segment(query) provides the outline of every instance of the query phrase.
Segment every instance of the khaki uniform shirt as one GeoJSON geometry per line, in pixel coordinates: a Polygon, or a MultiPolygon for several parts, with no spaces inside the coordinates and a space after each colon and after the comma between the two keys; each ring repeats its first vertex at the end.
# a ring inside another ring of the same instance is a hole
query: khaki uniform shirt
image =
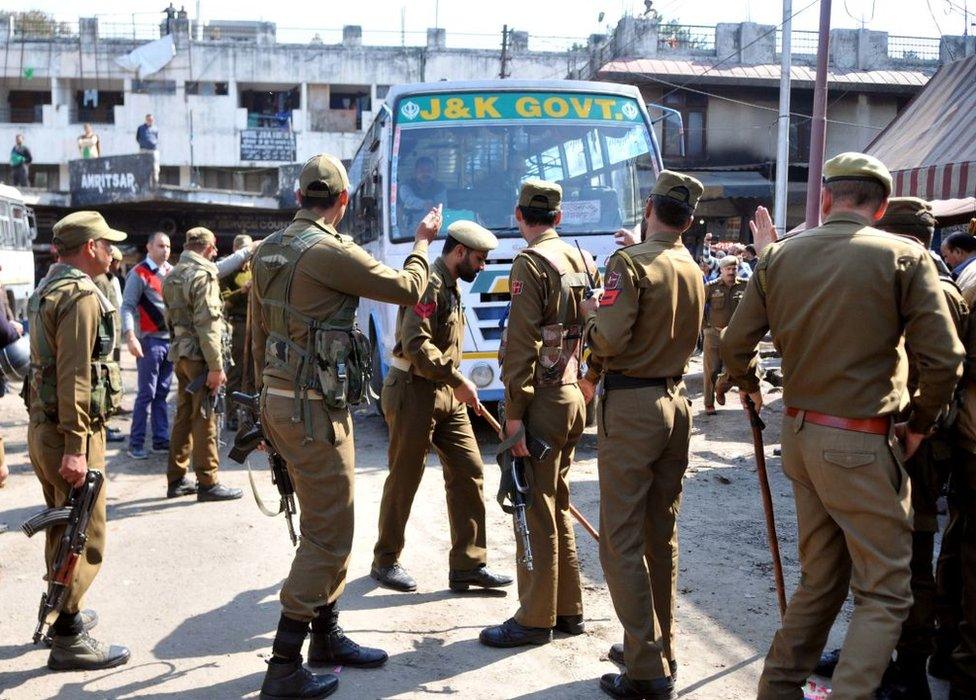
{"type": "MultiPolygon", "coordinates": [[[[348,236],[338,233],[335,228],[306,209],[301,209],[286,229],[287,233],[298,234],[314,226],[327,235],[304,253],[298,262],[292,282],[289,303],[299,312],[315,319],[327,319],[336,314],[351,295],[410,307],[419,301],[429,279],[429,266],[426,258],[428,245],[426,241],[418,241],[405,261],[403,269],[398,271],[376,260],[348,236]]],[[[249,306],[252,334],[252,354],[255,365],[256,391],[266,384],[280,389],[292,389],[293,385],[286,371],[265,366],[267,332],[263,324],[261,305],[256,286],[252,285],[249,306]]],[[[289,335],[292,341],[304,348],[307,341],[307,327],[292,316],[289,320],[289,335]]]]}
{"type": "Polygon", "coordinates": [[[919,363],[919,388],[912,400],[911,430],[926,433],[950,399],[961,370],[964,349],[955,334],[934,263],[923,247],[906,239],[871,228],[867,219],[846,212],[830,215],[822,226],[788,237],[765,248],[736,315],[723,334],[722,354],[729,376],[742,390],[757,391],[759,379],[756,345],[769,329],[782,356],[785,405],[853,419],[895,414],[906,390],[907,366],[899,346],[903,336],[919,363]]]}
{"type": "MultiPolygon", "coordinates": [[[[527,255],[518,255],[513,263],[510,274],[511,305],[507,325],[507,338],[502,374],[504,389],[506,419],[521,421],[535,394],[534,380],[536,365],[542,345],[542,326],[559,323],[563,311],[560,307],[560,277],[551,266],[527,255]]],[[[571,270],[585,272],[584,263],[575,247],[563,242],[554,229],[549,229],[538,236],[528,247],[544,248],[549,255],[565,257],[571,270]]],[[[583,322],[578,299],[571,299],[572,307],[565,316],[565,324],[570,325],[583,322]]]]}
{"type": "MultiPolygon", "coordinates": [[[[41,365],[40,346],[35,334],[43,333],[55,358],[58,405],[58,426],[64,437],[64,452],[70,454],[83,454],[87,451],[88,437],[92,430],[92,419],[90,415],[92,360],[101,318],[101,305],[97,297],[98,291],[90,277],[64,284],[46,295],[40,310],[42,329],[31,328],[31,363],[41,365]]],[[[37,395],[37,388],[32,381],[30,394],[31,420],[46,420],[43,405],[37,395]]]]}
{"type": "Polygon", "coordinates": [[[450,274],[442,258],[438,257],[433,264],[428,285],[420,301],[412,307],[403,306],[399,309],[396,330],[396,344],[392,354],[411,363],[414,372],[431,381],[456,387],[464,380],[458,369],[460,365],[464,330],[464,316],[456,281],[450,274]]]}
{"type": "Polygon", "coordinates": [[[167,310],[167,320],[171,328],[171,347],[169,355],[174,362],[183,357],[205,360],[210,372],[224,369],[223,346],[223,335],[226,331],[220,296],[217,268],[215,264],[194,251],[184,250],[177,264],[163,282],[163,295],[167,310]],[[187,318],[174,318],[170,309],[180,294],[187,305],[187,318]],[[182,289],[176,289],[182,282],[182,289]],[[188,320],[190,325],[184,325],[188,320]]]}
{"type": "Polygon", "coordinates": [[[726,284],[719,278],[705,284],[705,298],[706,304],[704,326],[718,329],[722,329],[726,327],[740,302],[747,286],[748,279],[736,278],[730,286],[726,284]]]}
{"type": "Polygon", "coordinates": [[[605,290],[596,314],[588,321],[585,337],[591,348],[586,378],[595,383],[602,372],[618,372],[636,378],[664,378],[681,376],[697,342],[704,306],[704,287],[700,270],[677,234],[649,232],[645,241],[623,249],[633,262],[633,267],[619,251],[611,256],[606,267],[605,290]]]}

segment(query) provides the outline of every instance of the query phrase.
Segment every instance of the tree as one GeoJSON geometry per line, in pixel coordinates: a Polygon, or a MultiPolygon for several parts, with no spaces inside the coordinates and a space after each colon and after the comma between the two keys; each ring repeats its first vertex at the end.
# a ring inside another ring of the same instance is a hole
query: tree
{"type": "Polygon", "coordinates": [[[66,22],[56,20],[54,16],[41,10],[29,10],[12,13],[14,22],[14,35],[22,37],[49,37],[71,35],[71,26],[66,22]]]}

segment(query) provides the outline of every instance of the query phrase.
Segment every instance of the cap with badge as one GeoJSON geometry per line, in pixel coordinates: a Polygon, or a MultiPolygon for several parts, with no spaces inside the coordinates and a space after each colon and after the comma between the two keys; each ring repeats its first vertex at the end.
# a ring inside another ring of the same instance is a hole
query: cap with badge
{"type": "Polygon", "coordinates": [[[739,259],[733,255],[728,255],[723,257],[719,260],[718,265],[720,269],[732,266],[738,267],[739,263],[739,259]]]}
{"type": "Polygon", "coordinates": [[[126,240],[127,234],[111,228],[100,213],[93,211],[78,211],[65,216],[54,225],[52,230],[54,243],[65,248],[72,248],[88,241],[103,239],[114,242],[126,240]]]}
{"type": "Polygon", "coordinates": [[[333,197],[344,191],[348,191],[350,185],[346,170],[341,161],[333,156],[326,154],[319,154],[309,159],[304,165],[299,176],[299,184],[301,195],[308,197],[333,197]]]}
{"type": "Polygon", "coordinates": [[[863,153],[855,152],[845,152],[834,157],[825,162],[823,166],[823,178],[826,183],[845,180],[876,181],[884,187],[886,197],[890,196],[892,191],[892,180],[889,170],[881,161],[874,157],[863,153]]]}
{"type": "Polygon", "coordinates": [[[459,220],[450,224],[446,234],[462,245],[471,250],[486,252],[493,250],[498,246],[498,240],[492,232],[473,221],[467,220],[459,220]]]}
{"type": "Polygon", "coordinates": [[[212,231],[204,227],[195,227],[188,230],[186,234],[186,244],[197,243],[216,245],[216,236],[212,231]]]}
{"type": "Polygon", "coordinates": [[[658,177],[651,194],[670,198],[685,204],[695,210],[704,191],[702,183],[694,177],[673,171],[663,170],[658,177]]]}
{"type": "Polygon", "coordinates": [[[518,206],[549,211],[559,211],[561,207],[562,189],[559,184],[539,179],[529,179],[522,183],[518,200],[518,206]]]}

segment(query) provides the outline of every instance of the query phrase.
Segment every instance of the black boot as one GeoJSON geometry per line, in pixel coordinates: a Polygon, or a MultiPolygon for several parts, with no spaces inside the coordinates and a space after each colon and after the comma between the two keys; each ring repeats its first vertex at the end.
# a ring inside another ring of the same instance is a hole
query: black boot
{"type": "Polygon", "coordinates": [[[301,655],[296,659],[289,660],[273,657],[268,666],[261,690],[260,698],[269,700],[290,699],[311,699],[324,698],[332,694],[337,688],[340,679],[334,674],[315,675],[303,666],[301,655]]]}
{"type": "Polygon", "coordinates": [[[167,498],[173,498],[188,495],[192,495],[197,493],[197,485],[191,482],[185,476],[180,479],[169,483],[167,490],[167,498]]]}
{"type": "Polygon", "coordinates": [[[932,700],[926,670],[926,657],[909,654],[899,653],[896,661],[890,663],[883,676],[881,684],[876,694],[877,700],[932,700]]]}
{"type": "Polygon", "coordinates": [[[573,636],[585,633],[585,625],[582,613],[577,615],[557,615],[553,631],[557,631],[573,636]]]}
{"type": "Polygon", "coordinates": [[[648,680],[637,680],[631,679],[625,674],[611,674],[601,676],[600,685],[601,689],[610,696],[627,700],[655,700],[662,699],[669,700],[677,697],[674,690],[674,685],[671,679],[667,677],[648,680]]]}
{"type": "MultiPolygon", "coordinates": [[[[610,646],[608,653],[609,660],[621,666],[625,666],[623,643],[616,643],[610,646]]],[[[673,683],[677,684],[678,662],[674,659],[669,659],[668,664],[670,673],[670,677],[673,683]]]]}
{"type": "Polygon", "coordinates": [[[405,570],[400,564],[396,563],[387,567],[381,567],[373,566],[369,575],[383,587],[402,592],[411,592],[416,590],[417,586],[416,582],[405,570]]]}
{"type": "Polygon", "coordinates": [[[346,637],[342,628],[338,626],[338,611],[334,602],[332,605],[324,606],[317,609],[317,617],[311,622],[311,636],[308,655],[310,663],[321,664],[329,664],[333,663],[362,668],[373,668],[381,666],[388,660],[388,654],[380,649],[361,646],[346,637]]]}
{"type": "Polygon", "coordinates": [[[537,645],[549,643],[552,637],[552,629],[546,628],[526,627],[517,622],[514,618],[510,618],[500,625],[487,627],[480,632],[479,639],[482,644],[493,647],[506,648],[533,644],[537,645]]]}

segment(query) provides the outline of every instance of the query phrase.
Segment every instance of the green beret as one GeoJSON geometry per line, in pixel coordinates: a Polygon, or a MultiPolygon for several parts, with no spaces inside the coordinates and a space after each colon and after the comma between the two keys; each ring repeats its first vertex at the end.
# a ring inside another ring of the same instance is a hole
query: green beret
{"type": "Polygon", "coordinates": [[[855,152],[844,152],[830,159],[823,166],[823,180],[828,183],[840,180],[869,180],[879,182],[884,188],[886,197],[890,196],[892,189],[892,180],[889,170],[881,161],[874,157],[866,154],[855,152]]]}
{"type": "Polygon", "coordinates": [[[664,170],[659,175],[651,194],[667,197],[686,204],[692,209],[696,208],[704,190],[702,183],[697,179],[691,176],[668,170],[664,170]]]}
{"type": "Polygon", "coordinates": [[[188,230],[186,234],[186,244],[195,243],[201,243],[213,245],[216,245],[216,237],[214,233],[205,227],[195,227],[188,230]]]}
{"type": "Polygon", "coordinates": [[[78,211],[70,214],[59,220],[53,227],[53,243],[68,248],[73,248],[89,240],[105,239],[112,242],[119,242],[126,239],[126,233],[110,228],[100,213],[93,211],[78,211]]]}
{"type": "Polygon", "coordinates": [[[350,185],[345,167],[339,159],[326,153],[311,157],[304,165],[299,176],[300,191],[303,196],[320,197],[333,197],[344,191],[348,191],[350,185]],[[310,185],[318,184],[309,191],[310,185]]]}
{"type": "Polygon", "coordinates": [[[932,213],[931,203],[916,197],[895,197],[888,200],[888,205],[884,216],[874,227],[893,233],[901,233],[914,234],[918,232],[926,233],[931,237],[937,221],[932,213]]]}
{"type": "Polygon", "coordinates": [[[528,207],[550,211],[556,211],[560,210],[562,195],[562,187],[557,183],[536,179],[529,179],[522,183],[518,200],[518,207],[528,207]]]}
{"type": "Polygon", "coordinates": [[[470,220],[458,220],[450,224],[447,230],[447,235],[454,239],[459,243],[472,250],[485,252],[493,250],[498,246],[498,240],[491,231],[470,220]]]}

